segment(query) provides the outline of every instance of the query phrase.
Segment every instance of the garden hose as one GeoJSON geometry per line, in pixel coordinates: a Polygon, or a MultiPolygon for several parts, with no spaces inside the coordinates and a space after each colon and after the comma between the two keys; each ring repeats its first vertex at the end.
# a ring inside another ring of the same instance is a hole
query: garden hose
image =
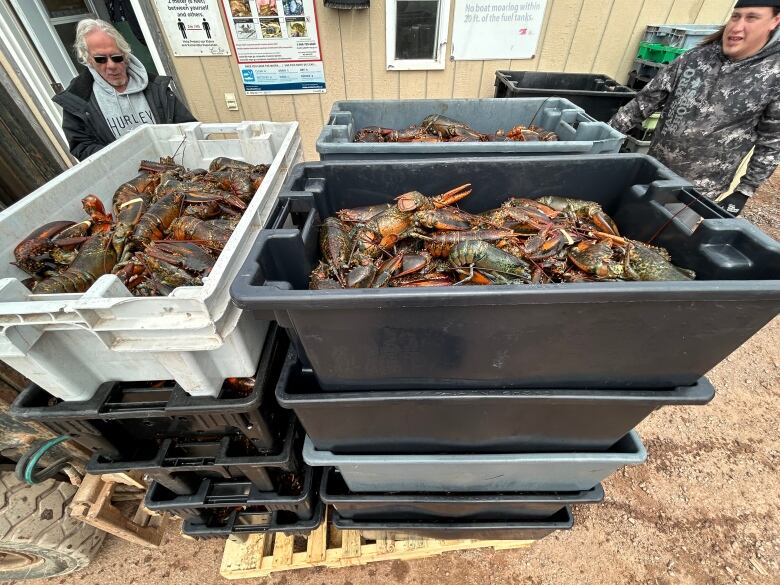
{"type": "Polygon", "coordinates": [[[65,466],[69,463],[71,457],[65,457],[58,459],[48,466],[39,471],[35,469],[39,461],[48,450],[57,445],[69,439],[69,435],[61,435],[61,436],[46,440],[39,440],[33,443],[30,449],[18,460],[15,470],[15,474],[18,479],[25,482],[30,485],[36,484],[51,478],[60,473],[65,466]]]}

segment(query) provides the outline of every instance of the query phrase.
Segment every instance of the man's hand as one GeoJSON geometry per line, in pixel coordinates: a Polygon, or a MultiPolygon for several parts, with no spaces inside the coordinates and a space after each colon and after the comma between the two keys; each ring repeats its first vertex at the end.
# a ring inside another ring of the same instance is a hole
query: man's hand
{"type": "Polygon", "coordinates": [[[748,200],[749,197],[740,192],[735,192],[717,203],[728,212],[736,216],[740,214],[748,200]]]}

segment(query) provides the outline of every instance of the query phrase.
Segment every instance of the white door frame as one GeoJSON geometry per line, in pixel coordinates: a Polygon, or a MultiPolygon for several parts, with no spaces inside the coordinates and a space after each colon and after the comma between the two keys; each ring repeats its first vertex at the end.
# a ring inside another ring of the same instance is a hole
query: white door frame
{"type": "Polygon", "coordinates": [[[61,126],[62,120],[61,110],[50,100],[54,95],[54,90],[51,85],[54,81],[45,66],[37,57],[37,50],[31,45],[24,30],[19,26],[14,13],[8,4],[0,2],[0,46],[4,55],[9,59],[7,66],[12,68],[14,73],[26,87],[34,103],[28,105],[42,114],[49,121],[48,127],[54,129],[61,139],[63,145],[67,145],[61,126]]]}

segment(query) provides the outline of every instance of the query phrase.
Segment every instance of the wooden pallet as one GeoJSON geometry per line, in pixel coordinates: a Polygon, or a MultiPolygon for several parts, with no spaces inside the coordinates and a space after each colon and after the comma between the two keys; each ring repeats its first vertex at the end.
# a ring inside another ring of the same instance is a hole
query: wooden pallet
{"type": "Polygon", "coordinates": [[[317,567],[337,568],[390,560],[409,560],[425,558],[447,552],[491,547],[497,550],[513,549],[526,547],[536,542],[532,540],[438,540],[384,532],[363,533],[349,530],[339,531],[330,523],[330,509],[325,520],[319,528],[307,535],[291,537],[280,534],[254,534],[230,537],[226,542],[220,572],[221,576],[227,579],[240,579],[265,577],[277,572],[317,567]]]}
{"type": "Polygon", "coordinates": [[[86,475],[69,506],[70,516],[132,543],[147,547],[158,547],[162,541],[168,514],[152,515],[143,507],[143,498],[147,487],[140,478],[138,472],[116,474],[86,475]],[[125,516],[120,509],[114,506],[114,501],[120,499],[114,494],[118,484],[132,488],[135,492],[124,495],[130,497],[124,499],[137,500],[135,514],[131,517],[125,516]]]}

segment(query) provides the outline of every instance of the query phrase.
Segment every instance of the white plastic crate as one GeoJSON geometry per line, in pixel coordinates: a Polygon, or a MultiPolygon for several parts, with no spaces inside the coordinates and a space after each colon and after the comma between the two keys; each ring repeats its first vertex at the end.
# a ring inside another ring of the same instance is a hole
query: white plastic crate
{"type": "Polygon", "coordinates": [[[215,395],[225,377],[253,375],[268,325],[231,306],[229,288],[273,206],[290,167],[303,160],[298,123],[244,122],[235,124],[146,125],[125,136],[65,172],[0,214],[0,359],[62,400],[77,400],[89,397],[101,382],[112,380],[133,381],[173,378],[193,395],[215,395]],[[82,220],[81,198],[92,192],[110,209],[112,196],[120,184],[136,176],[141,159],[155,160],[176,154],[175,161],[189,168],[206,168],[219,155],[271,167],[203,286],[178,288],[166,297],[134,297],[114,275],[102,275],[85,294],[33,295],[20,281],[28,276],[11,264],[14,246],[37,227],[55,219],[82,220]]]}

